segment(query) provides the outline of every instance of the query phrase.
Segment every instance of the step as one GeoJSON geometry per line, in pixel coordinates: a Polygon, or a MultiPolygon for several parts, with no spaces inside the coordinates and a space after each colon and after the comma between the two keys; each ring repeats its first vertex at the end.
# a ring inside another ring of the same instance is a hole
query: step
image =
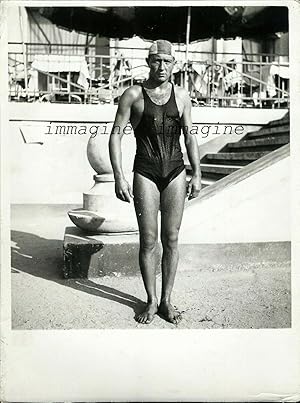
{"type": "MultiPolygon", "coordinates": [[[[227,164],[225,165],[220,164],[204,163],[200,162],[201,171],[210,171],[214,168],[216,168],[216,172],[219,168],[222,168],[230,170],[230,169],[235,170],[241,167],[239,167],[239,166],[227,164]],[[207,167],[208,169],[208,170],[206,169],[207,167]]],[[[187,164],[185,165],[187,173],[192,171],[191,165],[187,164]]],[[[231,173],[230,171],[229,173],[231,173]]]]}
{"type": "Polygon", "coordinates": [[[270,136],[279,135],[283,135],[281,134],[289,135],[290,127],[289,125],[281,125],[283,126],[274,127],[270,127],[268,126],[261,129],[257,131],[247,133],[247,134],[244,138],[248,139],[249,138],[265,136],[267,136],[272,135],[270,136]]]}
{"type": "Polygon", "coordinates": [[[288,143],[286,143],[277,145],[276,144],[257,146],[248,147],[232,148],[227,148],[224,150],[222,151],[227,152],[256,152],[265,151],[270,152],[275,150],[279,148],[288,143]]]}
{"type": "Polygon", "coordinates": [[[237,161],[235,160],[242,161],[253,161],[258,159],[268,154],[268,151],[259,151],[257,152],[224,152],[207,154],[206,157],[209,160],[220,160],[237,161]]]}
{"type": "MultiPolygon", "coordinates": [[[[223,172],[218,173],[217,171],[220,166],[218,165],[212,165],[212,169],[211,171],[206,168],[210,165],[209,164],[205,164],[204,168],[202,163],[201,165],[201,169],[202,177],[201,179],[202,187],[208,186],[216,182],[217,180],[222,178],[223,176],[228,174],[232,172],[237,169],[236,167],[232,167],[228,170],[226,166],[222,167],[221,165],[221,170],[222,171],[225,167],[227,171],[223,173],[223,172]]],[[[192,174],[192,169],[190,165],[186,165],[187,176],[187,180],[188,182],[191,178],[192,174]]]]}
{"type": "Polygon", "coordinates": [[[240,166],[235,166],[212,164],[211,165],[207,164],[205,165],[207,166],[201,166],[201,171],[203,175],[208,174],[213,174],[228,175],[234,172],[240,168],[242,167],[240,166]]]}
{"type": "Polygon", "coordinates": [[[290,121],[290,119],[289,112],[287,112],[285,116],[280,119],[274,120],[268,123],[268,126],[273,126],[271,127],[279,126],[283,124],[285,124],[290,121]]]}
{"type": "Polygon", "coordinates": [[[273,151],[289,143],[289,136],[280,136],[280,138],[272,138],[268,137],[264,138],[258,138],[250,140],[241,141],[236,143],[230,143],[220,151],[225,152],[245,152],[268,151],[273,151]]]}
{"type": "MultiPolygon", "coordinates": [[[[76,227],[66,227],[65,232],[63,246],[64,258],[63,275],[65,279],[100,278],[109,276],[120,278],[130,276],[141,276],[138,262],[139,244],[139,235],[124,235],[112,236],[98,235],[90,236],[84,233],[76,227]]],[[[259,243],[194,244],[179,244],[179,266],[181,270],[214,272],[221,271],[232,271],[232,265],[237,264],[237,268],[248,270],[252,267],[253,263],[268,262],[284,262],[290,258],[290,242],[281,242],[259,243]]],[[[161,270],[161,264],[162,250],[161,243],[158,243],[155,252],[154,264],[156,273],[159,274],[161,270]]],[[[107,287],[105,292],[109,293],[112,289],[107,287]]]]}
{"type": "Polygon", "coordinates": [[[233,165],[228,164],[225,160],[225,164],[220,163],[214,164],[212,163],[208,164],[202,163],[201,166],[202,175],[207,178],[214,179],[217,181],[222,179],[228,175],[232,174],[238,170],[243,167],[243,165],[239,165],[236,163],[233,165]]]}
{"type": "Polygon", "coordinates": [[[217,167],[215,168],[222,167],[223,167],[235,169],[240,168],[235,165],[226,164],[226,165],[217,164],[207,163],[201,163],[201,168],[212,167],[217,167]]]}
{"type": "Polygon", "coordinates": [[[265,138],[257,138],[249,140],[241,140],[237,142],[229,143],[227,144],[226,148],[234,148],[238,149],[246,147],[266,146],[273,145],[281,145],[288,144],[291,138],[287,135],[279,135],[277,136],[272,136],[265,138]]]}
{"type": "Polygon", "coordinates": [[[231,164],[236,165],[241,163],[245,166],[240,167],[237,171],[217,181],[213,185],[209,186],[202,191],[196,200],[192,200],[189,205],[190,206],[203,201],[213,196],[227,187],[238,183],[252,175],[285,158],[290,155],[290,144],[287,144],[274,151],[267,153],[263,157],[251,162],[252,161],[231,161],[231,164]]]}
{"type": "MultiPolygon", "coordinates": [[[[216,154],[211,154],[208,154],[212,157],[208,158],[207,159],[207,155],[204,156],[202,160],[204,165],[209,166],[213,166],[215,167],[220,166],[227,167],[235,169],[231,173],[235,172],[242,167],[243,167],[249,163],[249,161],[245,160],[236,160],[230,159],[232,160],[226,159],[215,159],[211,156],[214,155],[218,155],[216,154]]],[[[203,172],[204,175],[210,175],[213,173],[211,172],[203,172]]],[[[224,175],[222,176],[226,176],[228,175],[224,175]]],[[[217,172],[217,167],[216,170],[217,172]]]]}

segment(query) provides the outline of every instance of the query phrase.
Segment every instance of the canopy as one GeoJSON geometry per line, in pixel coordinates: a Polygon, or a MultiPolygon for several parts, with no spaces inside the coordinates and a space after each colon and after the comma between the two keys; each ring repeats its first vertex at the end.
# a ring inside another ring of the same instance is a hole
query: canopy
{"type": "MultiPolygon", "coordinates": [[[[66,29],[114,38],[129,38],[136,35],[148,40],[167,39],[174,43],[185,42],[187,25],[187,6],[175,7],[167,7],[46,7],[37,9],[39,13],[57,25],[66,29]]],[[[275,33],[288,31],[288,7],[197,7],[191,6],[191,15],[190,41],[213,37],[217,39],[222,38],[234,38],[238,36],[245,38],[261,38],[275,33]]]]}

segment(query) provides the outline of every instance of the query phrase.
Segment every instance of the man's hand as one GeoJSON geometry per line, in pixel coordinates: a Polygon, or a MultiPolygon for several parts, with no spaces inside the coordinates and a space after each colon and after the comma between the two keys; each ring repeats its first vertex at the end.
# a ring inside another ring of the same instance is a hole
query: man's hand
{"type": "Polygon", "coordinates": [[[188,200],[198,197],[199,194],[201,189],[201,177],[197,175],[193,175],[190,181],[189,182],[187,189],[187,194],[188,200]]]}
{"type": "Polygon", "coordinates": [[[126,202],[130,203],[130,198],[133,198],[133,194],[132,193],[131,188],[128,182],[123,178],[124,179],[117,179],[115,182],[115,189],[116,197],[121,200],[126,202]]]}

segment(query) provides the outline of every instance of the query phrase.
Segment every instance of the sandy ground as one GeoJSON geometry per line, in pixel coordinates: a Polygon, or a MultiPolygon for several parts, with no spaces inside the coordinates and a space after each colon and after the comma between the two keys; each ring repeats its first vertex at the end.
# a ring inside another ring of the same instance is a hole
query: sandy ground
{"type": "MultiPolygon", "coordinates": [[[[144,308],[145,294],[140,276],[117,276],[94,279],[66,280],[62,279],[62,243],[65,225],[71,225],[66,213],[72,206],[17,206],[12,206],[12,329],[66,329],[147,328],[151,329],[162,328],[182,329],[193,328],[281,328],[291,327],[290,270],[290,243],[283,243],[279,250],[277,257],[260,262],[251,262],[241,264],[239,257],[231,264],[213,265],[209,268],[189,270],[189,267],[179,267],[174,288],[173,303],[182,313],[183,320],[176,326],[165,321],[156,315],[151,325],[140,325],[133,318],[144,308]]],[[[157,286],[159,291],[162,277],[158,275],[157,286]]]]}

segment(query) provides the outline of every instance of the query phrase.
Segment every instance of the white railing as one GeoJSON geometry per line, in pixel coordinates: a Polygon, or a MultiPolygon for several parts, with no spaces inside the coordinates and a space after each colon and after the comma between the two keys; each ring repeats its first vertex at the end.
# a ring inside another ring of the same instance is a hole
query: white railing
{"type": "MultiPolygon", "coordinates": [[[[140,56],[141,48],[136,51],[137,56],[131,57],[113,56],[97,54],[95,46],[74,45],[38,44],[26,44],[26,55],[16,49],[17,44],[11,43],[9,55],[9,100],[14,101],[25,101],[29,102],[40,101],[54,102],[109,103],[117,102],[118,98],[129,85],[142,82],[148,76],[148,69],[144,58],[140,56]],[[46,67],[40,68],[37,59],[42,55],[50,60],[46,67]],[[59,58],[63,60],[64,66],[51,71],[51,60],[55,60],[56,66],[59,58]],[[73,58],[82,58],[82,64],[74,70],[73,58]],[[25,70],[28,78],[25,83],[25,70]]],[[[178,85],[187,85],[194,106],[247,107],[274,108],[289,107],[289,62],[281,62],[281,55],[261,54],[249,54],[245,55],[234,53],[190,52],[190,60],[186,63],[183,52],[177,51],[178,61],[175,67],[172,79],[178,85]]]]}

